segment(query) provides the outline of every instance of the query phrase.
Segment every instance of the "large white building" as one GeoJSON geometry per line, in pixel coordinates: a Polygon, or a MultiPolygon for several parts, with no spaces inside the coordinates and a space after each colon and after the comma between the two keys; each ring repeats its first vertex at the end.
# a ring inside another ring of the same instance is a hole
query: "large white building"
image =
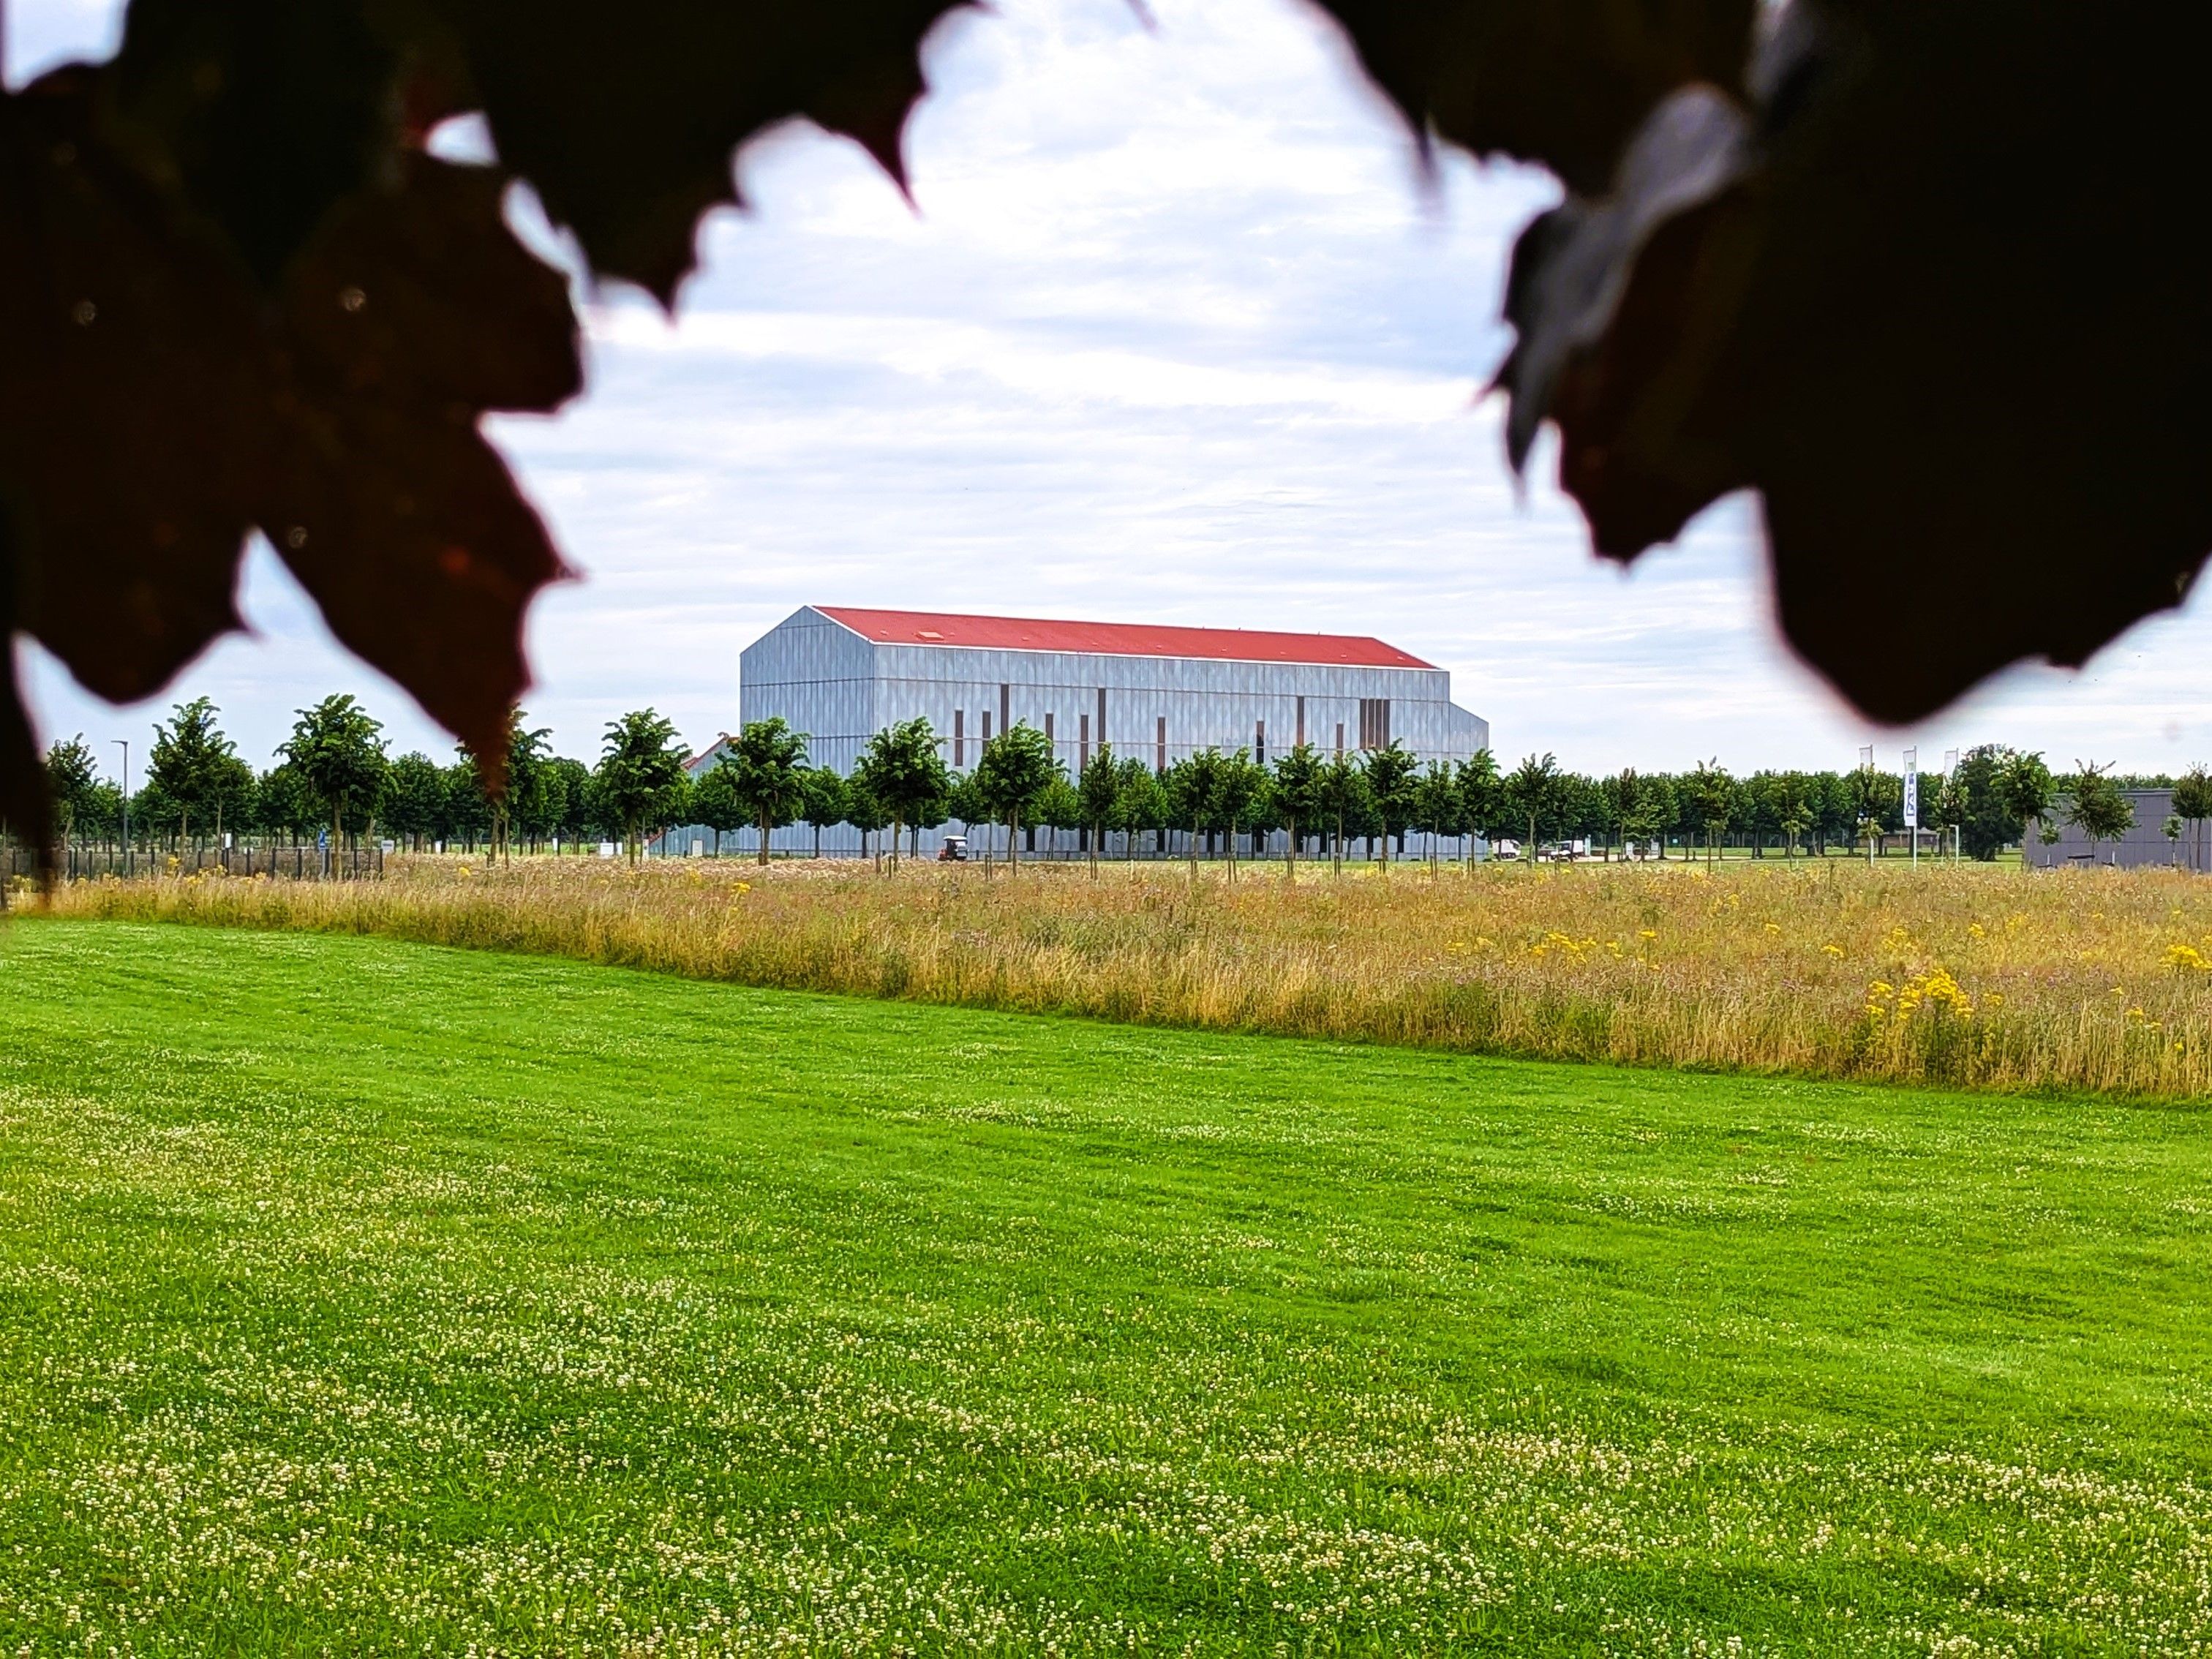
{"type": "MultiPolygon", "coordinates": [[[[1463,761],[1489,745],[1488,723],[1452,702],[1449,672],[1373,637],[999,617],[832,606],[803,606],[742,653],[738,690],[742,725],[778,715],[808,738],[810,761],[848,774],[871,734],[920,715],[931,722],[955,771],[969,769],[993,734],[1021,721],[1045,733],[1073,777],[1101,743],[1162,769],[1206,748],[1246,751],[1264,763],[1300,742],[1328,754],[1401,744],[1421,760],[1463,761]]],[[[779,832],[776,845],[811,846],[811,830],[779,832]]]]}

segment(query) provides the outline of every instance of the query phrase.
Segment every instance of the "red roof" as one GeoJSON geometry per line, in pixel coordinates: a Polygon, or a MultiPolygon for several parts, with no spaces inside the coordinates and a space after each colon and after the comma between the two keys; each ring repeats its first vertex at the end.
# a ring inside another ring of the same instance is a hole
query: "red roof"
{"type": "Polygon", "coordinates": [[[1090,622],[1013,618],[818,605],[819,612],[873,642],[1154,657],[1182,657],[1226,660],[1425,669],[1435,666],[1374,637],[1090,622]]]}

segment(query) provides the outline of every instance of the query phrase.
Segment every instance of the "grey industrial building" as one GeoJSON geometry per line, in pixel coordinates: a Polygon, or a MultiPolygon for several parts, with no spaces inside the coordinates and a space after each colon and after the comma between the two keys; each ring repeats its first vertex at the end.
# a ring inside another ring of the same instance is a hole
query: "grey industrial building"
{"type": "MultiPolygon", "coordinates": [[[[917,715],[932,722],[954,771],[969,769],[993,734],[1021,721],[1045,733],[1073,777],[1101,743],[1162,769],[1203,749],[1243,750],[1265,763],[1299,742],[1328,754],[1401,744],[1422,761],[1462,761],[1490,745],[1487,722],[1452,702],[1449,672],[1374,637],[1001,617],[833,606],[804,606],[746,648],[739,659],[739,723],[779,716],[808,738],[810,761],[848,774],[872,734],[917,715]]],[[[775,847],[811,848],[813,831],[799,827],[777,833],[775,847]]],[[[824,839],[825,850],[859,851],[858,838],[843,830],[824,839]]],[[[719,744],[696,758],[699,769],[713,763],[719,744]]]]}
{"type": "Polygon", "coordinates": [[[2119,838],[2100,842],[2094,848],[2079,829],[2065,822],[2063,811],[2057,815],[2057,839],[2048,845],[2042,841],[2043,822],[2030,819],[2022,844],[2023,860],[2029,868],[2052,868],[2094,865],[2122,867],[2172,866],[2203,872],[2212,869],[2212,823],[2185,823],[2179,840],[2167,837],[2163,828],[2172,811],[2172,792],[2168,789],[2130,789],[2124,792],[2134,811],[2134,825],[2119,838]]]}

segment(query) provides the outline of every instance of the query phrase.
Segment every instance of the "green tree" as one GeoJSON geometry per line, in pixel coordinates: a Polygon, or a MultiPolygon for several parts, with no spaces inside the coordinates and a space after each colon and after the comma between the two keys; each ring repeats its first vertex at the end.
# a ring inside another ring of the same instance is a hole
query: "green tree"
{"type": "Polygon", "coordinates": [[[488,841],[490,832],[490,811],[488,792],[484,789],[476,761],[465,750],[457,750],[455,761],[441,771],[444,800],[437,833],[448,850],[473,850],[480,840],[488,841]]]}
{"type": "Polygon", "coordinates": [[[1431,763],[1419,780],[1414,793],[1414,825],[1430,837],[1430,860],[1432,874],[1438,864],[1440,839],[1462,834],[1465,824],[1465,803],[1454,769],[1446,763],[1431,763]]]}
{"type": "Polygon", "coordinates": [[[1048,784],[1032,809],[1032,822],[1055,830],[1068,831],[1081,830],[1084,823],[1082,801],[1076,789],[1062,771],[1048,784]]]}
{"type": "Polygon", "coordinates": [[[769,860],[772,829],[794,821],[805,805],[806,734],[793,732],[780,716],[746,724],[724,750],[714,769],[728,772],[731,793],[758,831],[758,861],[764,867],[769,860]]]}
{"type": "Polygon", "coordinates": [[[217,813],[227,771],[223,763],[235,759],[235,747],[217,724],[218,708],[204,696],[174,707],[168,724],[157,723],[147,766],[147,778],[174,812],[179,843],[187,839],[194,816],[204,821],[217,813]]]}
{"type": "Polygon", "coordinates": [[[316,821],[321,808],[316,795],[298,767],[288,762],[271,769],[260,778],[258,791],[258,819],[264,830],[273,836],[289,836],[296,847],[316,821]]]}
{"type": "Polygon", "coordinates": [[[2044,821],[2046,828],[2056,828],[2051,814],[2057,795],[2057,781],[2039,752],[2009,754],[1999,773],[1997,787],[2008,815],[2023,827],[2029,819],[2044,821]]]}
{"type": "Polygon", "coordinates": [[[65,845],[91,817],[90,807],[98,787],[95,758],[82,733],[69,741],[57,741],[50,747],[44,762],[46,785],[52,804],[54,831],[58,840],[65,845]]]}
{"type": "Polygon", "coordinates": [[[1173,823],[1188,832],[1187,854],[1192,876],[1195,878],[1201,842],[1220,822],[1222,789],[1226,772],[1226,759],[1217,747],[1211,747],[1192,754],[1170,768],[1163,781],[1173,823]]]}
{"type": "Polygon", "coordinates": [[[721,764],[720,754],[695,780],[691,800],[691,813],[696,821],[714,832],[714,854],[720,855],[722,836],[750,822],[748,805],[739,798],[734,771],[721,764]]]}
{"type": "Polygon", "coordinates": [[[446,809],[446,775],[428,757],[418,751],[407,753],[391,763],[386,776],[379,817],[395,836],[404,838],[412,850],[420,851],[427,839],[437,835],[446,809]]]}
{"type": "Polygon", "coordinates": [[[2094,865],[2100,843],[2124,836],[2135,822],[2134,805],[2109,774],[2110,767],[2100,767],[2087,762],[2077,762],[2077,770],[2066,781],[2066,823],[2081,830],[2090,844],[2090,860],[2094,865]]]}
{"type": "Polygon", "coordinates": [[[1252,761],[1247,750],[1240,749],[1225,757],[1216,793],[1215,814],[1226,836],[1230,878],[1234,882],[1237,875],[1239,837],[1249,832],[1266,810],[1269,777],[1266,769],[1252,761]]]}
{"type": "Polygon", "coordinates": [[[1952,776],[1964,793],[1957,827],[1960,848],[1965,855],[1980,861],[1991,861],[2004,847],[2024,837],[2027,817],[2040,815],[2048,809],[2048,787],[2041,788],[2024,811],[2014,792],[2014,767],[2032,758],[2047,786],[2048,774],[2038,757],[2026,757],[2002,745],[1984,744],[1966,750],[1952,776]]]}
{"type": "Polygon", "coordinates": [[[1626,769],[1614,778],[1607,781],[1607,788],[1612,798],[1613,816],[1620,835],[1625,857],[1632,845],[1641,848],[1662,839],[1672,811],[1671,802],[1666,799],[1661,778],[1642,776],[1633,769],[1626,769]]]}
{"type": "Polygon", "coordinates": [[[824,829],[846,821],[849,807],[846,781],[832,768],[823,766],[805,768],[802,774],[801,805],[798,817],[812,829],[814,839],[813,855],[817,860],[821,855],[821,836],[824,829]]]}
{"type": "Polygon", "coordinates": [[[2201,867],[2204,823],[2212,817],[2212,775],[2203,765],[2197,765],[2176,781],[2171,803],[2173,811],[2191,824],[2197,846],[2191,850],[2191,867],[2201,867]]]}
{"type": "Polygon", "coordinates": [[[575,847],[588,835],[590,826],[592,781],[592,769],[579,758],[557,757],[547,762],[543,770],[545,778],[549,834],[575,847]]]}
{"type": "Polygon", "coordinates": [[[1487,847],[1494,842],[1496,833],[1504,821],[1504,786],[1493,752],[1486,747],[1458,766],[1457,783],[1464,807],[1464,817],[1472,836],[1466,849],[1468,869],[1472,871],[1475,857],[1474,839],[1480,839],[1487,847]]]}
{"type": "Polygon", "coordinates": [[[1317,776],[1317,801],[1325,821],[1333,823],[1332,874],[1340,876],[1347,823],[1357,827],[1373,811],[1364,771],[1353,759],[1338,753],[1321,766],[1317,776]]]}
{"type": "Polygon", "coordinates": [[[2172,794],[2172,808],[2178,814],[2192,823],[2212,818],[2212,773],[2201,764],[2193,767],[2176,780],[2172,794]]]}
{"type": "Polygon", "coordinates": [[[659,827],[679,818],[689,795],[684,750],[677,742],[673,723],[650,708],[627,714],[605,727],[601,760],[593,775],[596,796],[608,823],[619,828],[630,863],[637,861],[646,825],[659,827]]]}
{"type": "Polygon", "coordinates": [[[1938,784],[1928,820],[1931,827],[1949,836],[1954,855],[1963,843],[1963,830],[1971,812],[1971,791],[1958,766],[1938,784]]]}
{"type": "Polygon", "coordinates": [[[1109,744],[1101,742],[1082,769],[1077,787],[1082,823],[1085,827],[1090,869],[1095,878],[1103,835],[1117,817],[1117,800],[1121,787],[1121,771],[1109,744]]]}
{"type": "Polygon", "coordinates": [[[946,811],[949,817],[957,820],[971,831],[975,825],[991,823],[991,811],[976,788],[972,771],[954,775],[946,800],[946,811]]]}
{"type": "Polygon", "coordinates": [[[1381,863],[1389,862],[1393,836],[1401,837],[1414,816],[1419,761],[1395,738],[1387,746],[1366,751],[1361,760],[1373,810],[1382,826],[1381,863]]]}
{"type": "Polygon", "coordinates": [[[1537,857],[1540,833],[1556,813],[1559,773],[1555,756],[1548,751],[1541,756],[1529,755],[1504,783],[1504,801],[1516,823],[1526,826],[1527,841],[1523,849],[1526,859],[1533,864],[1537,857]]]}
{"type": "Polygon", "coordinates": [[[844,820],[861,835],[863,854],[867,851],[867,836],[878,834],[891,823],[891,815],[868,787],[866,775],[857,764],[854,775],[844,781],[845,805],[844,820]]]}
{"type": "Polygon", "coordinates": [[[1294,879],[1296,864],[1304,829],[1322,816],[1321,784],[1322,762],[1310,744],[1301,743],[1278,755],[1273,764],[1273,800],[1286,830],[1286,873],[1294,879]]]}
{"type": "Polygon", "coordinates": [[[518,707],[510,709],[505,742],[504,781],[498,792],[483,792],[491,833],[490,856],[504,860],[509,858],[512,831],[518,822],[536,822],[543,817],[547,780],[546,763],[551,757],[550,728],[528,729],[525,711],[518,707]]]}
{"type": "Polygon", "coordinates": [[[337,852],[349,818],[360,812],[372,816],[387,769],[381,724],[368,714],[350,695],[340,694],[325,698],[312,709],[301,709],[292,735],[276,751],[296,769],[330,819],[331,854],[337,852]]]}
{"type": "Polygon", "coordinates": [[[918,823],[931,811],[940,811],[951,792],[951,776],[940,753],[941,744],[928,720],[918,717],[872,734],[865,746],[854,769],[853,781],[887,814],[892,832],[891,859],[895,867],[898,858],[901,833],[907,823],[918,823]]]}
{"type": "Polygon", "coordinates": [[[1705,832],[1709,865],[1717,855],[1720,844],[1737,807],[1735,781],[1716,757],[1699,763],[1685,782],[1690,807],[1705,832]]]}
{"type": "Polygon", "coordinates": [[[1139,757],[1132,757],[1121,763],[1120,786],[1115,796],[1115,827],[1123,832],[1125,860],[1133,860],[1135,837],[1143,831],[1158,831],[1167,823],[1167,805],[1159,778],[1139,757]]]}
{"type": "Polygon", "coordinates": [[[975,772],[975,783],[980,799],[1007,827],[1009,864],[1018,866],[1018,831],[1048,786],[1064,774],[1044,733],[1024,722],[1018,722],[986,742],[975,772]]]}

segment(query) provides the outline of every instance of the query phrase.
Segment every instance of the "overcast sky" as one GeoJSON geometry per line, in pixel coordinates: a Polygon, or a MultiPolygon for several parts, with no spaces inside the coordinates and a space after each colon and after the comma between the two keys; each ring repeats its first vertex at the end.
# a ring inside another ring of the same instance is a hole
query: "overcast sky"
{"type": "MultiPolygon", "coordinates": [[[[750,146],[738,167],[751,210],[711,219],[675,325],[633,293],[604,292],[587,302],[589,392],[557,419],[502,420],[493,428],[584,580],[547,595],[532,616],[533,715],[568,752],[590,755],[613,714],[650,703],[701,744],[734,722],[739,650],[799,604],[824,603],[1375,634],[1451,670],[1456,701],[1489,718],[1502,755],[1553,749],[1573,769],[1850,765],[1862,743],[1923,751],[1994,739],[2150,771],[2212,757],[2212,708],[2199,666],[2212,631],[2209,582],[2185,612],[2139,626],[2081,674],[2020,668],[1921,729],[1883,732],[1853,716],[1781,647],[1771,623],[1753,501],[1724,502],[1627,574],[1596,562],[1540,448],[1524,493],[1502,461],[1498,405],[1476,398],[1506,342],[1494,319],[1510,238],[1553,194],[1543,176],[1451,158],[1425,183],[1403,129],[1357,77],[1330,26],[1293,0],[1152,0],[1150,33],[1123,0],[1000,0],[997,11],[950,19],[924,54],[933,89],[908,130],[912,208],[854,146],[794,126],[750,146]]],[[[299,707],[337,689],[361,694],[400,748],[451,746],[393,685],[347,658],[270,556],[249,558],[242,603],[255,635],[218,643],[155,702],[116,710],[85,696],[35,647],[22,653],[46,731],[142,744],[170,702],[209,694],[248,757],[264,764],[299,707]]],[[[80,0],[10,0],[9,76],[112,48],[114,8],[80,0]]],[[[1911,604],[1908,570],[1883,572],[1876,549],[1869,572],[1911,604]]]]}

